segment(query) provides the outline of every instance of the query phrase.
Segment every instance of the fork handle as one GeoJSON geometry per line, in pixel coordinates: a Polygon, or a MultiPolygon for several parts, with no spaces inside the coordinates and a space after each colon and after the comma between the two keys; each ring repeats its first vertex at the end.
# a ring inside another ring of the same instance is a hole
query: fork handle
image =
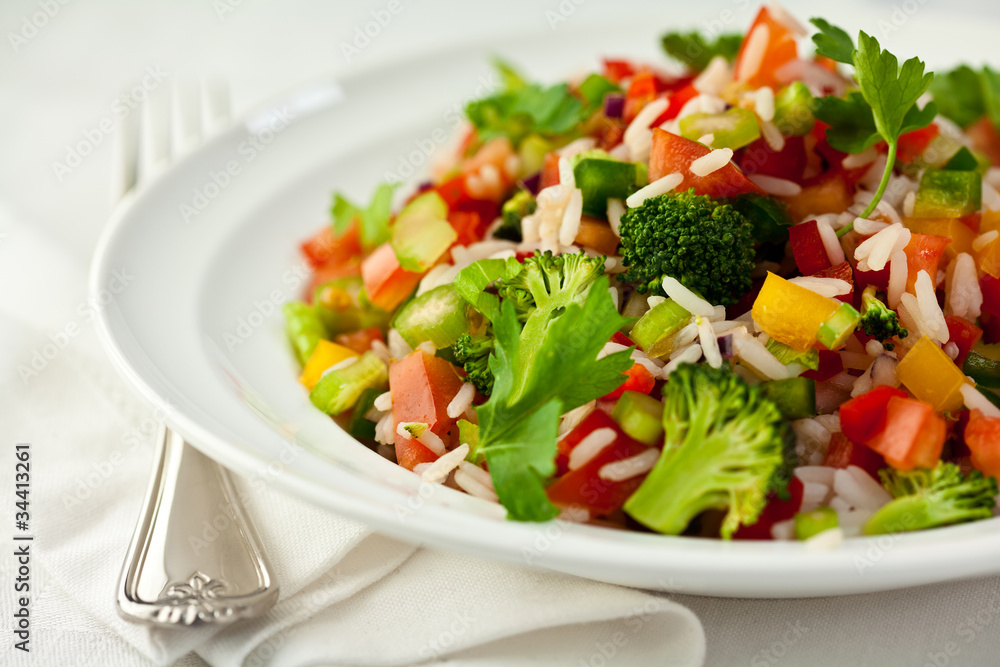
{"type": "Polygon", "coordinates": [[[141,515],[135,529],[119,582],[117,600],[119,612],[126,618],[164,626],[184,626],[227,623],[265,612],[277,599],[278,589],[270,564],[225,469],[184,441],[182,437],[163,424],[159,433],[156,459],[141,515]]]}

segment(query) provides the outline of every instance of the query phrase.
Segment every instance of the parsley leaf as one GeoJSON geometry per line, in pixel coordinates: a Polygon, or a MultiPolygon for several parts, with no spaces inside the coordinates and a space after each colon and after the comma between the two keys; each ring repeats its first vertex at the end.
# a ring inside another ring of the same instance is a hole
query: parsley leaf
{"type": "Polygon", "coordinates": [[[592,285],[582,306],[572,303],[555,316],[540,309],[528,317],[553,317],[541,331],[540,341],[525,341],[513,302],[505,300],[493,325],[497,346],[489,364],[495,379],[493,392],[489,400],[476,409],[479,420],[479,446],[485,454],[496,491],[510,518],[523,521],[544,521],[555,517],[559,511],[546,497],[543,481],[555,472],[556,439],[559,415],[612,391],[624,381],[623,373],[632,366],[629,350],[625,350],[597,359],[604,344],[626,321],[617,310],[608,292],[608,278],[602,275],[592,285]]]}
{"type": "Polygon", "coordinates": [[[980,75],[966,64],[951,71],[935,77],[929,89],[942,114],[964,128],[980,118],[986,112],[980,75]]]}
{"type": "Polygon", "coordinates": [[[994,126],[1000,129],[1000,73],[993,70],[988,67],[984,67],[981,74],[982,90],[985,111],[990,119],[994,126]]]}
{"type": "Polygon", "coordinates": [[[398,184],[383,183],[377,187],[367,208],[361,208],[339,193],[334,194],[331,210],[334,231],[338,236],[344,233],[353,221],[358,220],[360,238],[365,249],[371,249],[388,240],[389,236],[388,224],[391,214],[392,196],[398,184]]]}
{"type": "Polygon", "coordinates": [[[853,64],[852,56],[855,49],[854,43],[847,32],[821,18],[813,18],[809,21],[821,31],[812,36],[818,54],[829,58],[840,63],[853,64]]]}
{"type": "Polygon", "coordinates": [[[815,99],[814,116],[830,126],[825,133],[829,144],[838,150],[850,153],[861,153],[882,139],[876,127],[872,110],[860,92],[851,91],[845,99],[831,96],[815,99]]]}
{"type": "Polygon", "coordinates": [[[721,34],[712,42],[708,42],[699,32],[672,32],[664,35],[661,39],[662,47],[669,56],[684,64],[691,70],[697,72],[705,69],[713,58],[720,55],[730,62],[734,60],[739,50],[743,37],[738,34],[721,34]]]}

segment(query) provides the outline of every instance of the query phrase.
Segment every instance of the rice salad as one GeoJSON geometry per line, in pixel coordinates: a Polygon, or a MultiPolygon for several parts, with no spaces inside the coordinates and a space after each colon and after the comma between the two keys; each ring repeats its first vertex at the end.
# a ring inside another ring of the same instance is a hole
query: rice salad
{"type": "Polygon", "coordinates": [[[364,205],[334,194],[330,223],[301,245],[314,274],[302,301],[285,305],[286,328],[312,402],[361,442],[419,476],[498,505],[512,521],[545,521],[556,518],[616,528],[722,539],[804,540],[814,548],[831,548],[847,537],[922,530],[997,516],[1000,439],[1000,72],[963,66],[935,75],[916,56],[901,62],[862,30],[855,36],[819,17],[804,25],[775,4],[767,4],[744,35],[665,34],[662,64],[605,57],[597,70],[551,86],[530,82],[510,64],[497,61],[503,90],[470,103],[452,146],[438,151],[428,180],[407,192],[384,182],[364,205]]]}

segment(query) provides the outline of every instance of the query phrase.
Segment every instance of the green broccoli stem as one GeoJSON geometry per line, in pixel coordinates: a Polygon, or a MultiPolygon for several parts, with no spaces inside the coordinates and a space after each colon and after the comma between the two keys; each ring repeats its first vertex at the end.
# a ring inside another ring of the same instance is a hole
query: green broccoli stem
{"type": "MultiPolygon", "coordinates": [[[[873,198],[864,211],[857,217],[866,218],[875,210],[887,187],[894,167],[898,144],[898,138],[887,142],[888,144],[887,162],[882,178],[873,198]]],[[[849,224],[837,231],[837,237],[841,238],[854,229],[854,221],[852,220],[849,224]]]]}
{"type": "Polygon", "coordinates": [[[920,495],[908,495],[896,499],[881,508],[872,515],[865,524],[864,533],[870,535],[888,534],[918,530],[948,523],[947,517],[941,516],[941,512],[935,512],[924,496],[920,495]]]}

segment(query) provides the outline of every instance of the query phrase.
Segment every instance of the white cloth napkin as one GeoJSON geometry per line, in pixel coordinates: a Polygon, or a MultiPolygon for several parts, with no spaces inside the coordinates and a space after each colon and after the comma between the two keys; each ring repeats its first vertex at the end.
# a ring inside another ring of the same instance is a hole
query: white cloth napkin
{"type": "MultiPolygon", "coordinates": [[[[168,664],[194,651],[211,665],[401,665],[455,660],[448,664],[600,664],[613,658],[621,664],[701,665],[705,654],[704,633],[694,613],[664,597],[546,572],[417,547],[373,533],[369,528],[264,487],[236,478],[274,567],[281,587],[281,600],[267,615],[228,628],[160,629],[133,624],[117,616],[114,601],[118,572],[139,511],[152,460],[155,415],[118,376],[98,348],[86,302],[83,268],[52,243],[0,212],[0,283],[6,287],[0,300],[0,360],[8,371],[0,382],[0,441],[31,443],[32,625],[32,654],[12,651],[16,664],[52,665],[83,664],[115,665],[168,664]]],[[[4,549],[1,578],[5,585],[14,565],[10,550],[4,549]]],[[[0,478],[0,498],[13,498],[12,473],[0,478]]],[[[4,594],[0,616],[11,619],[14,597],[4,594]]]]}

